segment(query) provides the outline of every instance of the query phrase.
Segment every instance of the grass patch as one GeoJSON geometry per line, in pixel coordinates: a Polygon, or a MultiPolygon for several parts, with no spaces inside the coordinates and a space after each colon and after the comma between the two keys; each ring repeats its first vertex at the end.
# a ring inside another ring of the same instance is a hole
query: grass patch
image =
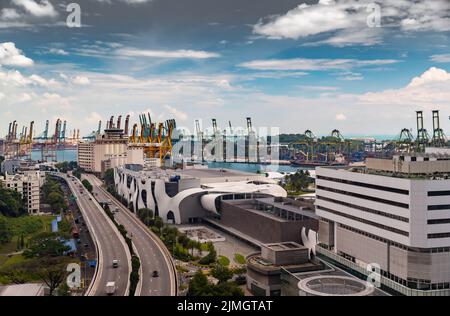
{"type": "Polygon", "coordinates": [[[15,256],[7,257],[7,260],[3,263],[2,268],[6,268],[13,265],[18,264],[19,264],[23,263],[30,260],[28,258],[27,260],[24,256],[20,255],[13,255],[15,256]]]}
{"type": "Polygon", "coordinates": [[[218,258],[218,262],[223,266],[229,266],[230,262],[230,261],[227,257],[223,256],[219,256],[218,258]]]}
{"type": "Polygon", "coordinates": [[[245,257],[242,255],[238,253],[235,253],[234,255],[234,259],[237,263],[242,265],[246,263],[245,257]]]}
{"type": "Polygon", "coordinates": [[[42,232],[51,231],[51,222],[56,216],[24,216],[17,218],[8,218],[13,235],[18,236],[22,235],[27,236],[33,235],[42,232]]]}

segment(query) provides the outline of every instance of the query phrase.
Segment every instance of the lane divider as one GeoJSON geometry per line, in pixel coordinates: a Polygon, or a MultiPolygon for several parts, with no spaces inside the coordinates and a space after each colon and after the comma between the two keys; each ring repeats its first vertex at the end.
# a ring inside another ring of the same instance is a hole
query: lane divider
{"type": "Polygon", "coordinates": [[[126,216],[128,216],[138,225],[142,227],[145,232],[156,244],[162,252],[167,266],[170,267],[171,273],[170,272],[171,284],[171,296],[177,296],[178,290],[178,276],[175,264],[173,259],[169,251],[162,241],[146,226],[139,219],[134,216],[129,209],[124,206],[113,196],[101,186],[98,186],[99,189],[103,191],[106,195],[110,197],[110,199],[116,202],[116,205],[120,206],[124,210],[126,210],[126,216]]]}

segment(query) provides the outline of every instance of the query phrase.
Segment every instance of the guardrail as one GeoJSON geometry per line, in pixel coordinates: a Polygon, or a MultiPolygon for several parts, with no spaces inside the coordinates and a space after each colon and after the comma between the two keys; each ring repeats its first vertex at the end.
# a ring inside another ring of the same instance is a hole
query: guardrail
{"type": "Polygon", "coordinates": [[[127,215],[131,217],[134,221],[136,223],[142,227],[156,243],[162,251],[168,265],[172,271],[171,272],[173,277],[172,292],[172,296],[178,296],[178,287],[179,281],[175,263],[172,256],[167,248],[158,236],[152,232],[149,228],[136,217],[131,213],[129,209],[122,205],[120,201],[119,201],[106,190],[101,186],[97,187],[106,194],[117,201],[117,202],[122,208],[127,210],[127,215]]]}
{"type": "MultiPolygon", "coordinates": [[[[89,286],[87,290],[85,291],[84,296],[90,296],[94,285],[97,279],[99,268],[102,262],[102,252],[101,248],[98,244],[97,239],[98,239],[94,229],[84,209],[79,202],[77,198],[76,201],[78,207],[82,213],[85,220],[88,226],[89,230],[93,235],[93,240],[95,251],[97,258],[97,262],[93,276],[89,286]]],[[[67,175],[54,172],[48,172],[46,173],[58,177],[62,179],[66,182],[73,194],[75,194],[74,190],[72,187],[73,184],[67,179],[67,175]]]]}

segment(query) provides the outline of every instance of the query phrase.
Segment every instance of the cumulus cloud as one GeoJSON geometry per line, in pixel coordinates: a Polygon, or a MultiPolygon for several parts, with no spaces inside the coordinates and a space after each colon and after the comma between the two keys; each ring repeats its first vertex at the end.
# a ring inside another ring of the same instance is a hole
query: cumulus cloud
{"type": "Polygon", "coordinates": [[[10,66],[27,67],[33,65],[33,60],[23,55],[20,49],[16,48],[15,43],[11,42],[0,43],[0,65],[10,66]]]}
{"type": "Polygon", "coordinates": [[[419,76],[415,77],[411,81],[406,87],[398,89],[389,89],[384,91],[367,93],[361,96],[360,100],[366,103],[377,104],[386,104],[408,106],[408,105],[427,106],[449,106],[450,94],[450,73],[442,69],[432,67],[419,76]]]}
{"type": "Polygon", "coordinates": [[[38,17],[54,17],[58,15],[57,11],[55,9],[51,3],[47,0],[40,0],[40,2],[36,2],[35,0],[12,0],[12,3],[22,8],[32,15],[38,17]]]}
{"type": "MultiPolygon", "coordinates": [[[[304,3],[281,15],[270,16],[262,19],[253,27],[253,33],[271,39],[300,39],[318,35],[326,36],[326,39],[319,40],[318,43],[324,43],[336,46],[355,45],[372,45],[382,42],[382,34],[387,28],[369,27],[368,20],[370,21],[372,11],[369,6],[375,3],[371,0],[321,0],[317,3],[309,5],[304,3]]],[[[450,2],[446,0],[435,0],[431,1],[423,0],[412,1],[404,0],[386,0],[380,2],[380,10],[381,26],[385,25],[406,31],[431,31],[444,32],[450,30],[450,2]]]]}

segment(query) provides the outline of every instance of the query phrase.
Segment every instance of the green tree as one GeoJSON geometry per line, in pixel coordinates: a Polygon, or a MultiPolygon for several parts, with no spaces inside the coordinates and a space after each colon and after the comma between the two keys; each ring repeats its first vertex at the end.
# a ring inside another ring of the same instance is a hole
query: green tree
{"type": "Polygon", "coordinates": [[[154,225],[158,230],[161,234],[161,229],[164,225],[162,218],[158,216],[155,216],[154,221],[154,225]]]}
{"type": "Polygon", "coordinates": [[[187,296],[207,296],[211,295],[210,290],[210,285],[207,278],[201,270],[198,270],[194,276],[190,281],[189,284],[189,288],[187,294],[187,296]]]}
{"type": "Polygon", "coordinates": [[[85,188],[90,192],[92,193],[93,189],[93,187],[91,183],[86,179],[82,180],[82,183],[85,188]]]}
{"type": "Polygon", "coordinates": [[[104,178],[103,177],[107,190],[111,193],[113,193],[115,190],[114,171],[114,169],[109,169],[105,171],[104,178]]]}
{"type": "Polygon", "coordinates": [[[0,244],[4,244],[10,242],[12,238],[12,232],[7,219],[1,215],[0,216],[0,244]]]}
{"type": "Polygon", "coordinates": [[[215,264],[211,272],[212,276],[219,280],[219,283],[227,282],[229,280],[233,277],[233,272],[225,266],[221,264],[215,264]]]}
{"type": "Polygon", "coordinates": [[[207,244],[207,248],[209,252],[208,254],[199,260],[199,263],[204,265],[208,265],[216,262],[217,260],[217,253],[212,242],[208,242],[207,244]]]}
{"type": "Polygon", "coordinates": [[[62,256],[66,251],[70,250],[70,247],[65,245],[62,241],[58,239],[56,235],[52,233],[42,233],[37,236],[33,237],[29,242],[29,249],[25,250],[24,256],[28,258],[38,257],[36,258],[49,257],[55,257],[62,256]]]}
{"type": "Polygon", "coordinates": [[[10,217],[18,217],[27,213],[23,199],[20,193],[19,193],[14,190],[9,189],[4,187],[0,181],[0,214],[10,217]]]}
{"type": "Polygon", "coordinates": [[[49,290],[49,296],[54,296],[56,290],[66,279],[68,274],[67,269],[68,263],[66,259],[62,258],[46,258],[41,260],[35,269],[35,273],[39,278],[42,281],[48,286],[49,290]]]}

